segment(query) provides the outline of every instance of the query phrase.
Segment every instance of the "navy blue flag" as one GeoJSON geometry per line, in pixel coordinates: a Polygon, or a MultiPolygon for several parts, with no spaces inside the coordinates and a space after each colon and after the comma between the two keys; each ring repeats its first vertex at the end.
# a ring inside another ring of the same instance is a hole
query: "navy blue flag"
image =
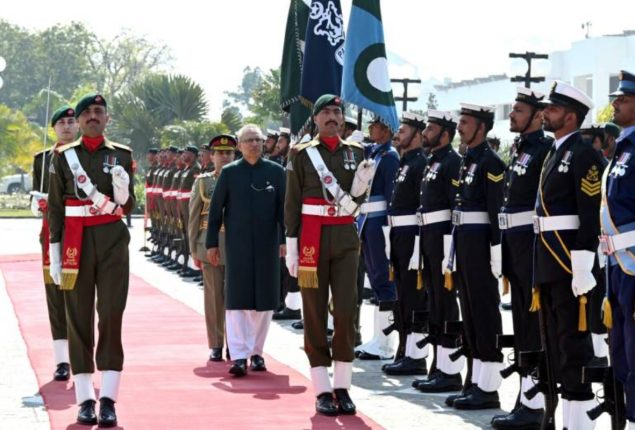
{"type": "Polygon", "coordinates": [[[399,123],[390,80],[388,73],[388,67],[379,0],[353,0],[345,48],[345,56],[341,97],[345,101],[356,105],[373,113],[378,117],[394,131],[398,129],[399,123]]]}
{"type": "Polygon", "coordinates": [[[301,89],[300,94],[304,102],[311,106],[322,94],[340,94],[342,79],[342,70],[344,58],[344,24],[339,0],[312,0],[311,9],[307,26],[305,42],[304,59],[302,66],[301,89]]]}

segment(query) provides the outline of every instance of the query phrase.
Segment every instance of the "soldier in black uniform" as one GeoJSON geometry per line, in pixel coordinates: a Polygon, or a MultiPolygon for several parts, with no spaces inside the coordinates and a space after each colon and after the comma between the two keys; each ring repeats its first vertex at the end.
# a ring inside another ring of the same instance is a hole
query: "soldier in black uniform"
{"type": "Polygon", "coordinates": [[[539,289],[541,312],[544,312],[547,344],[543,344],[557,380],[561,383],[560,392],[563,400],[564,426],[570,429],[584,430],[593,428],[593,423],[585,413],[595,405],[591,384],[582,383],[582,367],[588,364],[593,356],[591,337],[580,309],[585,307],[587,295],[596,284],[593,273],[598,246],[601,179],[603,165],[599,155],[588,142],[583,140],[578,130],[593,103],[589,97],[578,89],[559,81],[554,81],[543,115],[544,130],[553,132],[556,140],[545,161],[541,174],[536,207],[535,231],[538,235],[536,240],[534,281],[539,289]]]}
{"type": "Polygon", "coordinates": [[[461,169],[455,208],[452,215],[454,226],[452,248],[446,267],[451,267],[452,256],[456,258],[457,274],[460,280],[459,292],[464,329],[473,360],[471,389],[464,395],[453,400],[452,406],[458,409],[477,409],[498,408],[500,404],[497,391],[502,381],[503,356],[497,345],[497,335],[502,333],[502,323],[499,308],[500,300],[498,282],[501,272],[500,232],[498,226],[498,215],[503,201],[503,180],[505,164],[486,142],[486,136],[493,126],[494,114],[492,108],[462,103],[458,130],[461,140],[468,147],[461,169]]]}
{"type": "Polygon", "coordinates": [[[459,311],[455,290],[445,289],[443,271],[444,237],[449,242],[452,227],[451,222],[451,211],[454,207],[456,194],[459,184],[458,180],[461,157],[452,147],[451,143],[455,135],[457,124],[455,117],[449,112],[429,110],[427,127],[423,133],[423,146],[430,151],[429,161],[420,185],[419,214],[421,229],[420,248],[422,264],[423,286],[427,289],[429,306],[429,331],[432,345],[436,348],[436,372],[430,374],[427,379],[414,381],[413,386],[423,392],[444,392],[460,390],[462,385],[461,371],[465,364],[465,359],[461,357],[453,361],[449,356],[456,351],[456,336],[447,334],[444,329],[445,321],[458,321],[459,311]]]}
{"type": "MultiPolygon", "coordinates": [[[[542,128],[542,108],[541,101],[545,95],[524,87],[519,87],[510,117],[510,131],[520,133],[515,140],[514,151],[505,178],[503,207],[499,216],[499,226],[501,233],[504,285],[511,285],[511,300],[513,324],[515,357],[518,361],[520,351],[534,351],[540,349],[540,337],[537,312],[530,312],[532,294],[533,244],[534,239],[533,224],[534,208],[540,173],[544,159],[551,146],[553,139],[546,137],[542,128]]],[[[527,369],[519,369],[521,379],[519,401],[511,414],[496,416],[492,421],[492,427],[502,429],[514,429],[539,428],[544,414],[544,395],[540,393],[529,400],[524,393],[535,385],[527,369]]]]}
{"type": "Polygon", "coordinates": [[[418,192],[427,160],[422,151],[423,131],[426,125],[423,117],[409,112],[404,112],[402,117],[397,148],[401,155],[400,166],[394,179],[394,187],[388,207],[388,223],[391,228],[390,233],[391,248],[390,261],[393,268],[398,300],[393,309],[395,326],[399,334],[399,344],[394,363],[384,366],[383,371],[389,375],[425,375],[427,371],[425,358],[428,354],[427,348],[421,349],[416,346],[417,342],[423,339],[422,327],[417,324],[413,325],[413,311],[425,311],[427,305],[425,291],[422,284],[417,282],[420,266],[419,238],[416,212],[419,205],[418,192]]]}

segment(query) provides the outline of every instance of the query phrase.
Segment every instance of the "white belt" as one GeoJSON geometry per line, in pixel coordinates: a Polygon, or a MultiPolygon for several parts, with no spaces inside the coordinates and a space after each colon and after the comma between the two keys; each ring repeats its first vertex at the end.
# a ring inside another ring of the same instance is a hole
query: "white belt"
{"type": "Polygon", "coordinates": [[[470,212],[458,211],[456,210],[452,212],[452,221],[455,226],[458,226],[466,224],[489,224],[490,222],[488,213],[483,211],[477,212],[470,212]]]}
{"type": "Polygon", "coordinates": [[[418,225],[422,226],[442,222],[450,221],[452,218],[450,209],[445,209],[447,210],[442,210],[424,213],[417,213],[418,225]]]}
{"type": "Polygon", "coordinates": [[[340,214],[337,206],[331,205],[321,205],[303,204],[302,206],[301,213],[307,215],[319,216],[328,217],[332,217],[345,216],[340,214]]]}
{"type": "Polygon", "coordinates": [[[546,217],[534,216],[533,220],[534,232],[537,234],[541,232],[564,230],[576,230],[580,225],[580,223],[578,215],[563,215],[561,216],[548,216],[546,217]]]}
{"type": "Polygon", "coordinates": [[[364,203],[362,204],[360,210],[361,214],[366,214],[376,212],[383,211],[387,209],[387,202],[384,200],[380,201],[370,202],[364,203]]]}
{"type": "Polygon", "coordinates": [[[602,250],[604,254],[609,255],[622,250],[635,246],[635,231],[631,231],[627,232],[614,235],[600,235],[600,245],[602,250]]]}
{"type": "Polygon", "coordinates": [[[529,225],[533,225],[533,219],[535,215],[535,211],[523,211],[525,212],[511,213],[499,213],[498,218],[499,228],[502,230],[510,229],[511,228],[529,225]]]}
{"type": "Polygon", "coordinates": [[[65,215],[71,217],[89,217],[101,215],[105,215],[99,212],[92,206],[65,206],[65,215]]]}
{"type": "Polygon", "coordinates": [[[388,225],[392,227],[396,227],[417,226],[418,224],[417,215],[413,214],[413,215],[389,216],[388,217],[388,225]]]}
{"type": "Polygon", "coordinates": [[[181,200],[185,200],[190,199],[191,195],[191,192],[180,192],[177,198],[181,200]]]}

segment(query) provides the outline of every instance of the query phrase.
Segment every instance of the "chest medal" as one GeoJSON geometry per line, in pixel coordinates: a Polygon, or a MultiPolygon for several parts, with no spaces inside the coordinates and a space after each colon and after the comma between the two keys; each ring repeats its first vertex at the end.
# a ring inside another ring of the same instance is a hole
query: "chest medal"
{"type": "Polygon", "coordinates": [[[558,167],[558,172],[562,173],[566,173],[569,171],[569,167],[571,162],[572,155],[573,155],[571,151],[566,151],[561,160],[560,159],[560,164],[558,167]]]}

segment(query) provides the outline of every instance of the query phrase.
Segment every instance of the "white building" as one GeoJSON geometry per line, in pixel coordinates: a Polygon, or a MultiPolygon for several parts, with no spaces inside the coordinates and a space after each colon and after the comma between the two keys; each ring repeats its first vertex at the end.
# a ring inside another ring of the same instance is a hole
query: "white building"
{"type": "MultiPolygon", "coordinates": [[[[549,52],[550,71],[546,75],[546,81],[538,84],[532,84],[532,88],[547,94],[552,81],[557,79],[567,82],[584,91],[593,99],[595,107],[586,118],[586,123],[594,122],[598,112],[609,103],[608,94],[616,88],[618,80],[617,75],[621,69],[635,72],[635,31],[626,31],[620,34],[584,39],[573,43],[569,50],[549,52]]],[[[422,83],[420,97],[416,104],[409,105],[409,109],[426,109],[426,103],[431,91],[436,97],[440,110],[458,111],[460,102],[496,106],[496,119],[494,128],[490,135],[496,135],[505,143],[512,142],[514,135],[509,130],[508,116],[516,94],[516,87],[523,83],[511,83],[507,74],[502,74],[456,82],[441,83],[432,80],[422,83]]],[[[538,60],[532,60],[532,69],[536,67],[538,60]]]]}

